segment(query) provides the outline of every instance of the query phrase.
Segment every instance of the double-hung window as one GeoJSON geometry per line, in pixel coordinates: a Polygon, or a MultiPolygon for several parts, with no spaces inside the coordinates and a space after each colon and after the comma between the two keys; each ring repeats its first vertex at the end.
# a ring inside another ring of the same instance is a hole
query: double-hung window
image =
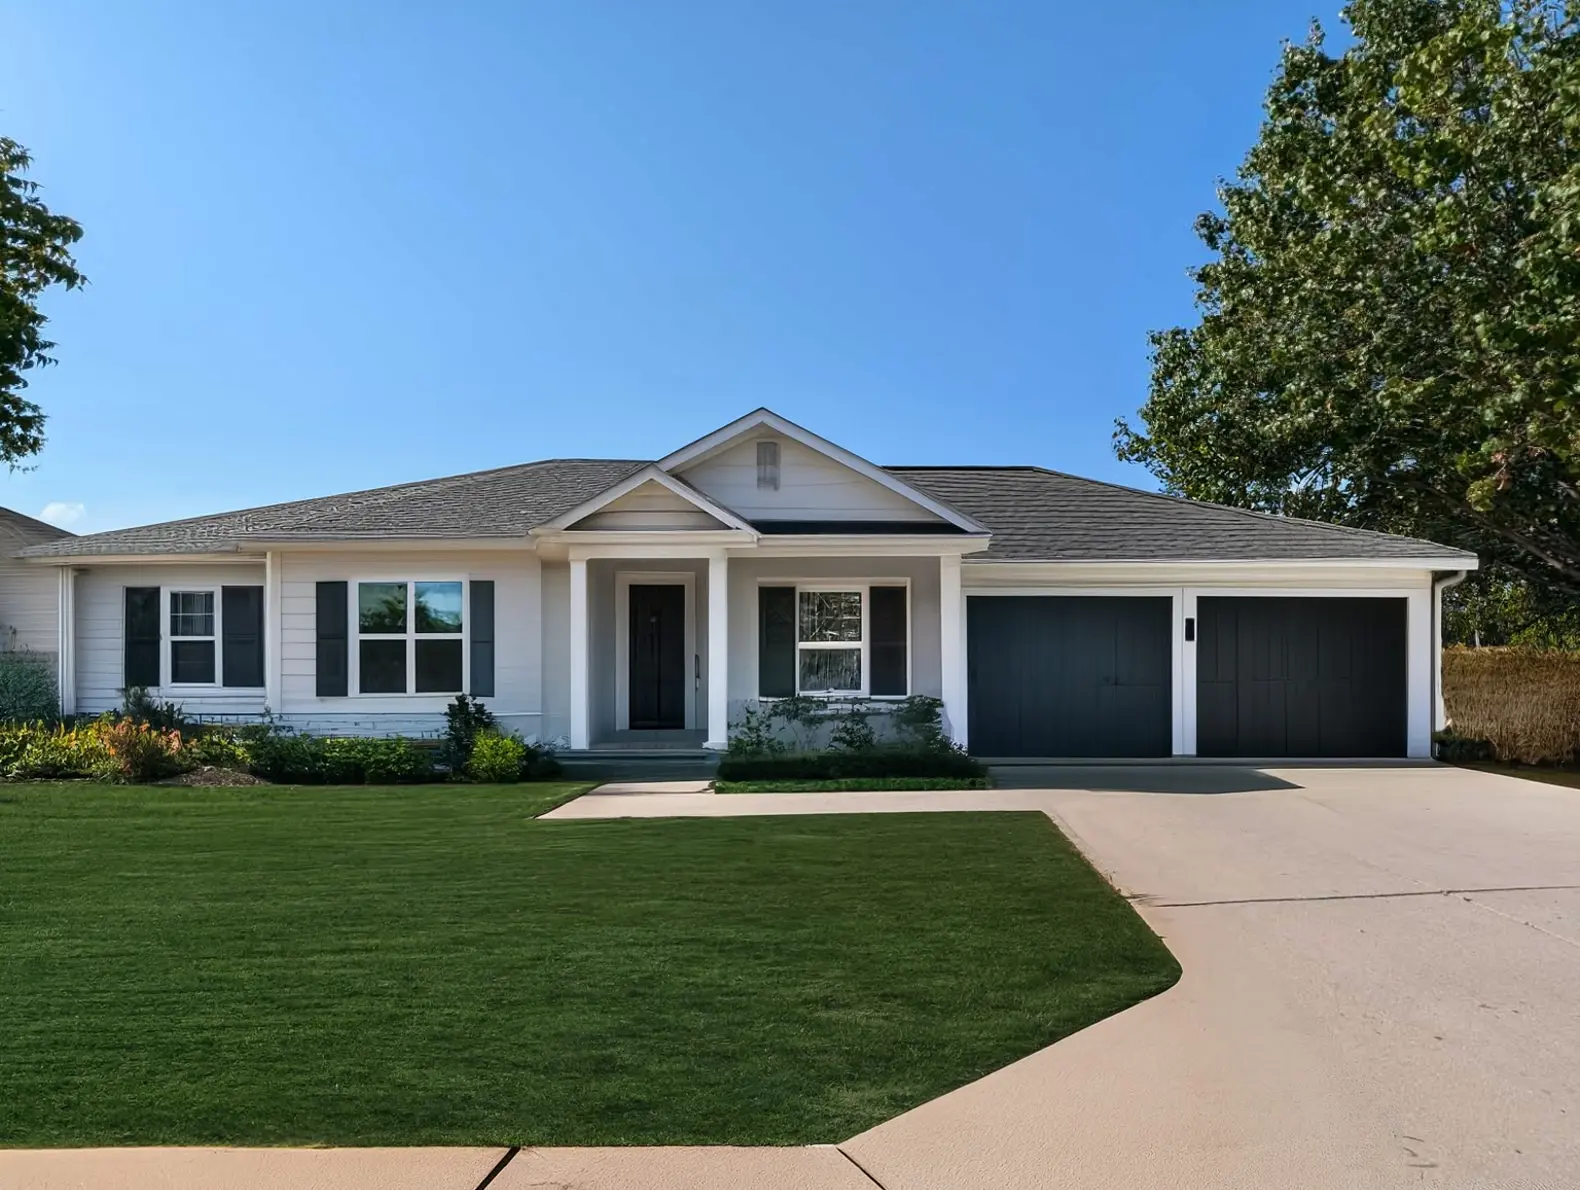
{"type": "Polygon", "coordinates": [[[358,665],[358,690],[364,694],[455,694],[464,690],[465,636],[463,582],[458,581],[373,581],[357,583],[358,665]]]}
{"type": "Polygon", "coordinates": [[[217,680],[216,652],[217,628],[215,590],[170,590],[168,594],[169,634],[169,680],[172,685],[214,685],[217,680]]]}
{"type": "Polygon", "coordinates": [[[820,695],[839,694],[857,695],[866,693],[865,676],[866,608],[865,590],[820,590],[803,588],[797,591],[797,685],[799,693],[820,695]]]}

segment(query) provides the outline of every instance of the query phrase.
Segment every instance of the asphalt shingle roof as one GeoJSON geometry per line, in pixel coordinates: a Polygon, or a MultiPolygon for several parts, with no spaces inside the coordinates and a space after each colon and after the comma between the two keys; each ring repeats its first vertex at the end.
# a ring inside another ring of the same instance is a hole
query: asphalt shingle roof
{"type": "MultiPolygon", "coordinates": [[[[1031,467],[890,467],[889,473],[984,524],[993,532],[990,548],[972,561],[1212,561],[1471,558],[1431,542],[1194,502],[1031,467]]],[[[202,553],[234,549],[250,540],[326,540],[386,537],[442,539],[518,537],[602,493],[650,463],[640,460],[558,459],[339,495],[43,542],[19,551],[24,556],[48,557],[202,553]]]]}
{"type": "Polygon", "coordinates": [[[989,549],[971,561],[1212,561],[1473,558],[1468,554],[1425,540],[1260,513],[1119,486],[1035,467],[969,468],[889,467],[887,471],[988,526],[993,535],[989,549]]]}
{"type": "Polygon", "coordinates": [[[565,459],[542,461],[487,471],[82,536],[27,548],[23,556],[201,553],[231,549],[251,539],[326,540],[371,537],[458,538],[516,537],[597,495],[646,465],[646,461],[565,459]]]}

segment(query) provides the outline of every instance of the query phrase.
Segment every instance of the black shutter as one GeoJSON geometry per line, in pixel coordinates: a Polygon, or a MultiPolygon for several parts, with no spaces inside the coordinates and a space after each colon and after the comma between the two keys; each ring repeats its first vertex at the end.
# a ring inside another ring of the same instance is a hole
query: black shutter
{"type": "Polygon", "coordinates": [[[316,694],[320,697],[343,697],[348,695],[348,585],[345,581],[333,582],[317,582],[316,587],[316,694]]]}
{"type": "Polygon", "coordinates": [[[765,587],[759,587],[759,697],[787,697],[796,694],[796,656],[795,589],[791,587],[765,587]]]}
{"type": "Polygon", "coordinates": [[[873,695],[906,695],[908,673],[907,590],[903,587],[874,587],[870,588],[869,624],[871,669],[869,691],[873,695]]]}
{"type": "Polygon", "coordinates": [[[227,687],[264,687],[263,586],[224,586],[221,591],[222,651],[222,684],[227,687]]]}
{"type": "Polygon", "coordinates": [[[159,687],[161,679],[161,603],[159,587],[126,587],[124,593],[124,664],[123,679],[126,688],[140,687],[149,688],[159,687]]]}
{"type": "Polygon", "coordinates": [[[470,584],[471,678],[471,694],[475,697],[492,697],[495,693],[495,583],[490,580],[472,580],[470,584]]]}

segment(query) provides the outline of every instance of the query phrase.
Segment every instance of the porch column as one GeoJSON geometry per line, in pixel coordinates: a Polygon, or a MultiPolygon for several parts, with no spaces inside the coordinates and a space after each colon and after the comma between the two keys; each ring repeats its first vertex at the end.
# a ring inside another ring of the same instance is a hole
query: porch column
{"type": "Polygon", "coordinates": [[[708,707],[706,748],[721,750],[728,746],[728,637],[728,563],[726,554],[721,550],[708,556],[708,707]]]}
{"type": "Polygon", "coordinates": [[[265,707],[276,716],[282,712],[281,613],[281,586],[280,553],[272,550],[265,553],[265,581],[263,594],[264,608],[264,665],[265,707]]]}
{"type": "Polygon", "coordinates": [[[570,749],[584,750],[590,747],[589,694],[589,633],[587,559],[572,556],[570,562],[570,749]]]}
{"type": "Polygon", "coordinates": [[[58,672],[58,691],[63,715],[76,714],[75,665],[75,587],[76,571],[70,564],[59,568],[57,660],[58,672]]]}
{"type": "Polygon", "coordinates": [[[941,692],[947,734],[962,747],[967,746],[967,658],[965,606],[961,583],[961,557],[955,556],[940,556],[940,630],[941,692]]]}

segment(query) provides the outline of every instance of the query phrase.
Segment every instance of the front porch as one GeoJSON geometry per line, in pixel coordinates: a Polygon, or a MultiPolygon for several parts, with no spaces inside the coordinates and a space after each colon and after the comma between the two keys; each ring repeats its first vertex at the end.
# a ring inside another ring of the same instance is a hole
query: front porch
{"type": "Polygon", "coordinates": [[[846,698],[899,698],[918,693],[943,699],[951,733],[964,743],[965,711],[964,625],[958,556],[907,541],[908,552],[889,555],[832,542],[820,555],[794,548],[688,548],[668,534],[669,541],[571,546],[568,551],[568,751],[577,755],[692,753],[725,749],[732,722],[755,700],[800,693],[846,698]],[[840,623],[817,630],[807,628],[809,610],[827,605],[840,609],[840,623]],[[818,681],[840,689],[817,689],[818,681]]]}

